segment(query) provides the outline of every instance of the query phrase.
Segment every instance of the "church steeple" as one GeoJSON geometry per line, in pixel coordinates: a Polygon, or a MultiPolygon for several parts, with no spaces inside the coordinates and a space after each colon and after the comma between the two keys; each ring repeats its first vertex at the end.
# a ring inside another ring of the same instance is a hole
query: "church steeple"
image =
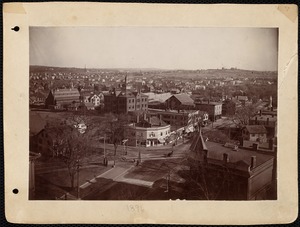
{"type": "Polygon", "coordinates": [[[196,159],[198,161],[202,162],[206,162],[207,158],[207,156],[208,150],[202,135],[201,127],[199,127],[199,131],[194,138],[190,147],[190,152],[194,154],[191,156],[195,157],[192,159],[196,159]]]}

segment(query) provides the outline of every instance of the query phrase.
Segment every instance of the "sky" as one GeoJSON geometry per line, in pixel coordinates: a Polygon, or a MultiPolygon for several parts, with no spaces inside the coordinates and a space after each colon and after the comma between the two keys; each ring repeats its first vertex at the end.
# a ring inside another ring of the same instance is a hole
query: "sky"
{"type": "Polygon", "coordinates": [[[219,69],[223,67],[228,68],[232,67],[242,69],[264,71],[277,71],[278,47],[278,32],[276,28],[200,28],[178,27],[69,27],[31,27],[29,36],[30,42],[30,65],[53,66],[57,67],[98,68],[127,68],[184,69],[190,70],[201,69],[219,69]]]}

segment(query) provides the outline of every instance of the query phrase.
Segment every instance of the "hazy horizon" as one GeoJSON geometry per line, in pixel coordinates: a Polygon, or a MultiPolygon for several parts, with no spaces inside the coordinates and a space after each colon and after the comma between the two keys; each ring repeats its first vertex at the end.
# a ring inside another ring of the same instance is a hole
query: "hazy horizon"
{"type": "Polygon", "coordinates": [[[277,70],[253,70],[249,69],[233,68],[223,68],[225,69],[217,68],[199,69],[175,69],[157,68],[100,68],[76,67],[70,66],[72,67],[66,66],[58,66],[34,65],[28,65],[31,67],[41,67],[60,68],[70,68],[79,69],[83,69],[106,70],[137,70],[135,71],[142,70],[152,70],[171,71],[187,71],[210,70],[235,70],[248,71],[267,72],[277,72],[277,70]]]}
{"type": "Polygon", "coordinates": [[[135,69],[178,70],[198,70],[230,68],[236,68],[241,70],[262,71],[277,71],[278,45],[278,30],[275,28],[207,28],[147,27],[37,27],[30,27],[30,65],[54,67],[81,68],[100,69],[135,69]]]}

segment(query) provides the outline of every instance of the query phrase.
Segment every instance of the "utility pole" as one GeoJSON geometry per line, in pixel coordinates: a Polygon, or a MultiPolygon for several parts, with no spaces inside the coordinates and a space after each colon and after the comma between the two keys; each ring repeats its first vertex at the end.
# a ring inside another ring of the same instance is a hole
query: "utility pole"
{"type": "Polygon", "coordinates": [[[105,148],[106,140],[106,133],[104,136],[104,158],[103,162],[105,166],[107,166],[107,162],[106,153],[106,146],[105,148]]]}
{"type": "Polygon", "coordinates": [[[169,168],[168,173],[166,177],[167,182],[166,189],[165,193],[168,193],[168,197],[170,198],[170,170],[169,168]]]}
{"type": "Polygon", "coordinates": [[[80,195],[79,184],[79,170],[80,166],[79,161],[79,157],[76,162],[77,164],[77,199],[80,199],[80,195]]]}

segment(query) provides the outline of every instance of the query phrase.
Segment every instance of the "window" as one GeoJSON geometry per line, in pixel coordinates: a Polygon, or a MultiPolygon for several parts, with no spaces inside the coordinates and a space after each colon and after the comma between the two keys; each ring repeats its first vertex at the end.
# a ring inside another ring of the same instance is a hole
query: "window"
{"type": "Polygon", "coordinates": [[[161,132],[161,137],[163,134],[163,132],[161,132]]]}

